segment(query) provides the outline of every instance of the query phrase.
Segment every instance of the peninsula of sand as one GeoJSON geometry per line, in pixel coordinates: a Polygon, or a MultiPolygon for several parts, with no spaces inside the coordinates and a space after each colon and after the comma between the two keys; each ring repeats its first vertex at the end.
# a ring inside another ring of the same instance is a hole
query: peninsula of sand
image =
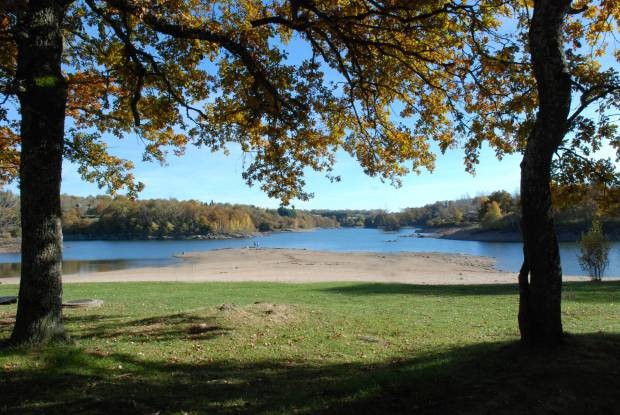
{"type": "MultiPolygon", "coordinates": [[[[208,281],[251,281],[299,283],[304,282],[349,281],[424,284],[483,284],[516,283],[516,273],[499,272],[494,266],[494,259],[485,257],[456,254],[430,253],[346,253],[315,251],[300,249],[247,249],[225,249],[178,255],[179,262],[170,266],[137,268],[113,271],[64,275],[63,282],[112,282],[157,281],[199,282],[208,281]]],[[[1,281],[6,284],[19,284],[19,278],[5,278],[1,281]]]]}

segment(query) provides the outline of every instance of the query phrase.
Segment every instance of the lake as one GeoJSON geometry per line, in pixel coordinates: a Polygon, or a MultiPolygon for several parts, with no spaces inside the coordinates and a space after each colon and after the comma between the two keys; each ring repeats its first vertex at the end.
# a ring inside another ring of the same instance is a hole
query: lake
{"type": "MultiPolygon", "coordinates": [[[[403,229],[397,232],[386,232],[376,229],[350,228],[338,228],[296,232],[277,232],[245,239],[207,240],[106,241],[66,241],[64,253],[64,270],[65,274],[114,270],[150,266],[166,266],[178,261],[173,255],[185,252],[190,252],[229,248],[240,248],[257,245],[262,248],[291,248],[346,252],[360,251],[389,253],[408,252],[428,252],[459,253],[492,257],[497,261],[497,269],[505,271],[518,272],[522,259],[522,243],[462,241],[443,239],[410,237],[414,229],[403,229]]],[[[579,266],[577,259],[578,247],[576,243],[561,243],[561,252],[564,275],[584,275],[579,266]]],[[[0,277],[19,276],[20,254],[0,254],[0,277]]],[[[606,276],[620,277],[620,243],[614,241],[610,255],[610,264],[606,276]]]]}

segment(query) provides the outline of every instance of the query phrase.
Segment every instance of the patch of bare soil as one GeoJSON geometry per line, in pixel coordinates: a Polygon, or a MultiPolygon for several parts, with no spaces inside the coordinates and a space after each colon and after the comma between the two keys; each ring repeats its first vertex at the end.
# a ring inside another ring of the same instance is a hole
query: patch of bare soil
{"type": "Polygon", "coordinates": [[[245,324],[250,324],[264,322],[279,325],[286,324],[300,319],[302,313],[299,306],[287,304],[278,304],[267,302],[257,302],[247,306],[240,307],[233,304],[222,304],[216,308],[216,316],[231,322],[242,322],[245,324]]]}

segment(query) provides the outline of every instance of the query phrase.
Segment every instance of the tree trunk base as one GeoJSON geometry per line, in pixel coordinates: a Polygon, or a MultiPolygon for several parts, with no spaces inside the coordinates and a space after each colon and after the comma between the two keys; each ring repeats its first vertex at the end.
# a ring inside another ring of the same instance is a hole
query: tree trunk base
{"type": "Polygon", "coordinates": [[[55,318],[44,318],[31,323],[24,327],[16,325],[9,341],[11,345],[18,346],[41,346],[50,344],[67,343],[71,341],[69,336],[66,331],[62,322],[55,318]]]}

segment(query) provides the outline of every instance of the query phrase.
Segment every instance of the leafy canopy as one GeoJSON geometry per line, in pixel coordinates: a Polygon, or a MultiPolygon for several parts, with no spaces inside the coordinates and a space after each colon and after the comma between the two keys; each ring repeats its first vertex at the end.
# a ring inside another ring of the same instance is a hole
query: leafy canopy
{"type": "MultiPolygon", "coordinates": [[[[145,143],[144,159],[164,162],[168,153],[182,154],[188,144],[224,151],[234,142],[249,156],[243,176],[250,185],[258,181],[267,193],[288,203],[292,198],[306,199],[303,175],[306,167],[331,174],[335,152],[342,148],[354,156],[367,173],[398,183],[399,175],[434,168],[433,140],[442,152],[452,146],[464,146],[466,169],[474,171],[482,143],[489,142],[499,157],[522,149],[534,122],[537,95],[529,61],[527,31],[533,5],[527,0],[446,1],[292,0],[257,1],[163,0],[148,2],[125,0],[68,0],[64,28],[65,37],[64,68],[69,87],[67,114],[66,157],[77,163],[82,177],[114,192],[124,187],[134,196],[143,186],[131,174],[132,164],[110,154],[101,136],[111,135],[121,139],[133,132],[145,143]]],[[[601,64],[618,32],[620,5],[615,0],[578,1],[566,25],[567,57],[576,95],[569,135],[555,161],[555,181],[562,184],[595,181],[607,186],[619,183],[614,161],[592,158],[605,141],[618,151],[620,140],[609,109],[619,109],[618,51],[608,65],[601,64]],[[592,103],[599,103],[593,112],[585,111],[592,103]]],[[[4,96],[0,110],[0,181],[15,177],[19,144],[17,107],[16,50],[14,35],[27,3],[9,0],[0,5],[0,88],[4,96]]]]}

